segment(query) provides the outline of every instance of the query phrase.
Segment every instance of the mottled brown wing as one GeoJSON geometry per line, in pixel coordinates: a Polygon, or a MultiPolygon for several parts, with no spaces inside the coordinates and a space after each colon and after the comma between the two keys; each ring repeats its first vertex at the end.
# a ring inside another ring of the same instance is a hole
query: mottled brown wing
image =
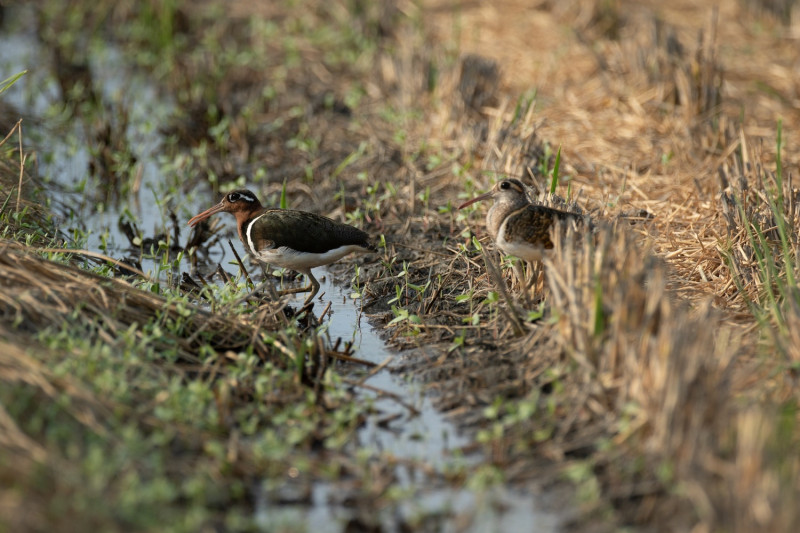
{"type": "Polygon", "coordinates": [[[553,243],[550,237],[550,230],[555,220],[566,222],[573,222],[577,225],[581,225],[583,221],[581,215],[538,205],[528,205],[509,216],[505,231],[505,239],[509,241],[525,242],[548,249],[553,248],[553,243]]]}

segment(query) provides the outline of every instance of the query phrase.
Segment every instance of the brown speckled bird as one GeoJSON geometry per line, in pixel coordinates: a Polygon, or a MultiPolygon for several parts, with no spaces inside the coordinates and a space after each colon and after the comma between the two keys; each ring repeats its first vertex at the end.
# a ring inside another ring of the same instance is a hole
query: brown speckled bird
{"type": "Polygon", "coordinates": [[[188,223],[192,227],[216,213],[227,212],[236,216],[239,236],[248,253],[259,262],[300,272],[308,278],[310,284],[302,289],[283,292],[310,292],[304,303],[308,304],[318,292],[320,285],[311,272],[312,268],[330,264],[353,252],[378,251],[369,241],[369,235],[363,231],[347,224],[337,222],[321,215],[298,210],[264,208],[254,193],[248,190],[238,190],[229,193],[216,205],[190,219],[188,223]]]}
{"type": "MultiPolygon", "coordinates": [[[[490,198],[495,200],[486,217],[487,231],[503,253],[515,256],[527,262],[541,261],[546,251],[553,248],[550,231],[555,222],[570,223],[580,226],[586,222],[583,215],[531,203],[526,193],[526,186],[518,179],[505,179],[500,181],[488,192],[472,199],[458,206],[462,209],[476,202],[490,198]]],[[[524,283],[519,271],[516,272],[520,282],[524,283]]]]}

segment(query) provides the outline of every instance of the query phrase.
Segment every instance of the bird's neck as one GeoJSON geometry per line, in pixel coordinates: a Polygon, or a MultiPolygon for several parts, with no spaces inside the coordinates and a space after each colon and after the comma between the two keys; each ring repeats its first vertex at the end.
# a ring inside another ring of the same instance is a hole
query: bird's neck
{"type": "Polygon", "coordinates": [[[247,233],[248,229],[251,225],[262,213],[265,209],[261,209],[247,213],[236,213],[238,232],[241,241],[244,245],[246,250],[250,253],[254,253],[256,251],[250,249],[247,233]]]}
{"type": "Polygon", "coordinates": [[[512,202],[502,201],[496,201],[488,211],[486,222],[487,230],[492,238],[496,239],[503,223],[509,214],[519,209],[524,206],[526,202],[522,201],[512,202]]]}

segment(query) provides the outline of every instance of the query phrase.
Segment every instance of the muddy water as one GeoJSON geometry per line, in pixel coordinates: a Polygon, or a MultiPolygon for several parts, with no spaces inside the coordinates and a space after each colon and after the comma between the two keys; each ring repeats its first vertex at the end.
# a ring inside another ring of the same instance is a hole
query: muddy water
{"type": "MultiPolygon", "coordinates": [[[[61,215],[61,229],[93,251],[106,251],[115,257],[130,256],[139,258],[140,250],[134,250],[119,224],[121,220],[135,223],[145,237],[162,233],[173,234],[168,212],[176,207],[176,195],[182,176],[173,172],[164,174],[159,159],[163,140],[158,130],[173,109],[141,75],[135,75],[126,69],[120,53],[110,46],[91,54],[89,65],[92,72],[103,73],[102,79],[95,79],[104,108],[93,120],[102,118],[115,126],[136,161],[131,172],[136,178],[115,187],[90,172],[89,137],[96,133],[88,122],[63,116],[61,90],[48,69],[51,53],[40,45],[33,31],[21,30],[13,33],[0,33],[0,79],[27,69],[28,73],[0,97],[23,114],[23,141],[26,152],[35,152],[37,172],[54,202],[54,210],[61,215]],[[97,201],[98,190],[129,187],[123,203],[97,201]],[[123,114],[127,117],[123,124],[118,117],[123,114]]],[[[159,274],[159,258],[145,256],[141,257],[142,270],[153,275],[159,274]]],[[[22,11],[21,18],[29,15],[22,11]]]]}
{"type": "MultiPolygon", "coordinates": [[[[86,191],[99,186],[87,172],[90,158],[86,148],[86,127],[77,121],[60,123],[58,132],[48,128],[58,117],[24,124],[25,139],[37,147],[40,174],[60,205],[65,227],[85,230],[85,248],[118,257],[128,254],[129,241],[117,225],[120,218],[133,219],[145,234],[170,233],[169,211],[190,215],[208,207],[208,195],[176,195],[182,176],[174,168],[168,171],[159,162],[163,141],[158,132],[158,125],[172,110],[169,103],[162,100],[144,78],[126,70],[120,56],[112,49],[103,49],[90,58],[94,72],[103,72],[101,96],[110,114],[127,112],[129,119],[124,136],[137,161],[141,184],[129,193],[125,202],[99,209],[86,191]]],[[[377,412],[358,433],[359,446],[373,454],[423,461],[439,472],[480,461],[480,456],[463,457],[458,450],[469,442],[432,406],[417,383],[393,375],[387,367],[365,380],[369,386],[400,396],[420,412],[414,415],[397,401],[364,389],[365,400],[372,398],[377,412]],[[379,420],[396,413],[388,429],[379,425],[379,420]]],[[[398,521],[434,513],[449,515],[437,530],[450,531],[556,531],[558,518],[538,510],[534,496],[497,487],[482,492],[447,486],[427,486],[404,468],[397,467],[398,483],[412,495],[380,518],[385,531],[396,531],[398,521]]],[[[332,310],[324,325],[330,338],[353,342],[357,356],[379,364],[393,356],[359,310],[359,300],[349,298],[350,289],[334,285],[321,269],[317,270],[324,299],[315,306],[318,312],[330,301],[332,310]]],[[[342,531],[352,512],[337,503],[332,485],[320,482],[313,489],[311,506],[271,506],[265,497],[256,502],[257,518],[265,529],[274,530],[278,524],[286,524],[288,530],[303,528],[316,533],[342,531]]],[[[34,70],[3,95],[4,101],[34,117],[52,117],[59,104],[59,87],[45,70],[34,70]]],[[[42,49],[30,31],[1,34],[0,79],[30,67],[47,65],[48,52],[42,49]]],[[[143,271],[164,278],[177,274],[174,269],[160,269],[158,258],[142,260],[143,271]]],[[[211,259],[225,266],[234,259],[228,248],[217,246],[211,259]]],[[[189,271],[189,264],[180,264],[177,269],[189,271]]],[[[305,296],[298,295],[295,305],[305,296]]]]}
{"type": "MultiPolygon", "coordinates": [[[[424,461],[438,471],[452,470],[454,466],[474,464],[481,459],[478,455],[464,457],[458,450],[469,443],[446,418],[435,409],[418,384],[391,373],[390,366],[367,379],[366,383],[378,389],[399,395],[420,412],[412,416],[405,407],[390,399],[375,399],[375,406],[381,411],[380,415],[373,416],[359,432],[360,445],[366,449],[400,458],[424,461]],[[377,420],[392,414],[400,416],[388,429],[378,426],[377,420]]],[[[446,513],[450,518],[442,523],[440,531],[508,532],[521,531],[540,533],[551,532],[558,530],[558,517],[539,508],[535,497],[528,493],[509,490],[501,486],[481,491],[448,486],[425,486],[426,479],[412,479],[405,468],[398,468],[397,473],[400,487],[414,491],[414,496],[380,520],[385,531],[396,531],[397,513],[404,521],[434,513],[446,513]]],[[[369,325],[359,309],[359,301],[347,298],[352,291],[347,287],[333,285],[329,278],[322,281],[323,305],[330,301],[333,312],[328,323],[328,333],[332,339],[352,340],[358,357],[380,364],[388,358],[400,357],[387,349],[376,330],[369,325]]],[[[330,504],[332,487],[321,482],[314,488],[312,508],[271,507],[265,502],[260,502],[258,515],[265,525],[283,522],[299,524],[316,533],[341,531],[351,513],[346,509],[330,504]]],[[[376,394],[365,392],[366,396],[375,398],[376,394]]]]}

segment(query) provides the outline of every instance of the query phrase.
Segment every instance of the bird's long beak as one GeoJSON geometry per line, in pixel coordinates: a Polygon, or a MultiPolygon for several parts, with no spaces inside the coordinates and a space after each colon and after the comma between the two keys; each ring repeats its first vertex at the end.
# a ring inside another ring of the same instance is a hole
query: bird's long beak
{"type": "Polygon", "coordinates": [[[195,216],[188,221],[188,226],[193,227],[200,222],[219,212],[224,211],[226,206],[223,200],[220,203],[195,216]]]}
{"type": "Polygon", "coordinates": [[[479,201],[487,199],[491,197],[494,191],[490,191],[469,200],[462,204],[458,208],[459,210],[479,201]]]}

